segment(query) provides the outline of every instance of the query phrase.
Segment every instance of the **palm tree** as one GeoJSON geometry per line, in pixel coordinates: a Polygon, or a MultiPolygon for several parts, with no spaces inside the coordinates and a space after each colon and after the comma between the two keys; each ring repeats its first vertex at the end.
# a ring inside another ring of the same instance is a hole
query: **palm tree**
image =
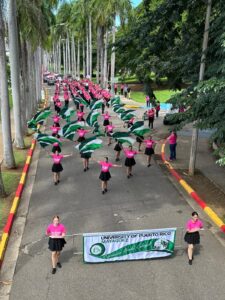
{"type": "MultiPolygon", "coordinates": [[[[2,8],[2,4],[0,4],[0,79],[1,77],[0,84],[0,92],[1,114],[2,131],[3,145],[3,159],[4,165],[8,168],[15,168],[15,161],[13,153],[12,140],[11,131],[10,110],[9,103],[8,84],[6,67],[6,63],[5,40],[5,34],[3,17],[2,8]]],[[[0,184],[1,187],[1,181],[0,184]]]]}
{"type": "Polygon", "coordinates": [[[19,148],[25,148],[23,137],[21,122],[21,108],[20,95],[19,72],[20,74],[19,65],[19,53],[18,36],[17,19],[16,15],[17,11],[16,5],[16,1],[10,0],[8,2],[8,24],[9,46],[9,50],[10,54],[9,56],[10,60],[11,74],[12,92],[13,100],[13,107],[15,127],[15,145],[19,148]]]}

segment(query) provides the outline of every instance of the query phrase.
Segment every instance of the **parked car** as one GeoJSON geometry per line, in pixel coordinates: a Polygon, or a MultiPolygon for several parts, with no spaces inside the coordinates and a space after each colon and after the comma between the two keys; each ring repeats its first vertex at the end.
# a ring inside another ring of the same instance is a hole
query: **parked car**
{"type": "Polygon", "coordinates": [[[50,87],[50,85],[54,85],[56,81],[56,80],[54,76],[48,76],[47,79],[47,83],[50,87]]]}
{"type": "Polygon", "coordinates": [[[171,109],[170,112],[165,115],[163,120],[163,124],[166,125],[173,125],[181,123],[181,120],[177,118],[176,120],[171,120],[170,117],[171,116],[174,114],[179,112],[179,110],[177,109],[171,109]]]}

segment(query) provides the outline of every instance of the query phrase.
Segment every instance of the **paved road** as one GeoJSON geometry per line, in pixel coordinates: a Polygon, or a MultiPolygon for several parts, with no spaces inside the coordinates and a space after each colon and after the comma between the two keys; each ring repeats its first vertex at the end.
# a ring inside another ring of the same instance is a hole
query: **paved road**
{"type": "MultiPolygon", "coordinates": [[[[125,169],[116,168],[111,171],[112,176],[108,193],[104,195],[100,194],[99,166],[92,162],[89,172],[83,173],[80,157],[74,149],[74,156],[63,161],[64,170],[60,185],[55,187],[52,182],[51,173],[51,161],[43,150],[41,152],[26,225],[11,292],[11,300],[59,299],[74,300],[113,300],[117,299],[142,300],[164,300],[188,300],[193,299],[198,300],[209,299],[220,300],[224,299],[223,279],[225,275],[224,263],[225,259],[225,253],[224,249],[207,228],[202,235],[202,245],[196,255],[192,266],[188,265],[184,246],[175,252],[173,257],[165,259],[101,264],[94,265],[84,264],[82,256],[72,254],[81,251],[81,239],[77,238],[74,244],[73,239],[69,238],[61,259],[63,266],[55,275],[51,275],[50,254],[47,248],[47,240],[42,240],[36,243],[31,243],[44,237],[45,229],[54,214],[59,214],[63,223],[68,227],[68,233],[129,230],[183,226],[191,212],[191,208],[154,161],[150,169],[146,167],[144,155],[138,155],[133,178],[127,179],[125,175],[125,169]]],[[[113,147],[108,147],[105,140],[104,148],[95,153],[95,157],[100,158],[108,154],[111,161],[114,157],[113,147]]],[[[73,145],[69,142],[64,145],[63,153],[70,153],[73,145]]],[[[119,120],[115,118],[113,122],[119,124],[119,120]]]]}

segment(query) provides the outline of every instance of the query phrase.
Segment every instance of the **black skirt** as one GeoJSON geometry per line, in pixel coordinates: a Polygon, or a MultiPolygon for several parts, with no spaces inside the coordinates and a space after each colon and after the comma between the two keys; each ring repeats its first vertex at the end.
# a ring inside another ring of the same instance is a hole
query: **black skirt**
{"type": "Polygon", "coordinates": [[[152,148],[146,148],[145,151],[145,155],[146,155],[150,156],[154,154],[154,149],[152,148]]]}
{"type": "Polygon", "coordinates": [[[107,136],[110,137],[112,137],[112,133],[114,132],[107,132],[107,136]]]}
{"type": "Polygon", "coordinates": [[[49,248],[52,251],[61,251],[64,246],[66,243],[66,242],[64,238],[52,238],[50,237],[48,242],[49,248]]]}
{"type": "Polygon", "coordinates": [[[85,139],[85,137],[79,137],[77,141],[79,142],[83,142],[85,139]]]}
{"type": "Polygon", "coordinates": [[[141,143],[142,143],[144,138],[142,137],[137,136],[136,138],[136,142],[141,143]]]}
{"type": "Polygon", "coordinates": [[[121,151],[122,149],[122,147],[117,143],[114,148],[115,151],[121,151]]]}
{"type": "Polygon", "coordinates": [[[81,121],[85,122],[85,120],[82,116],[82,118],[78,118],[77,122],[83,122],[81,121]]]}
{"type": "Polygon", "coordinates": [[[189,244],[199,244],[200,242],[200,236],[199,232],[195,232],[191,233],[186,232],[185,236],[184,237],[185,242],[187,242],[189,244]]]}
{"type": "Polygon", "coordinates": [[[103,125],[104,126],[110,125],[109,124],[109,120],[104,120],[103,125]]]}
{"type": "Polygon", "coordinates": [[[111,177],[111,175],[109,171],[107,172],[101,172],[99,178],[101,181],[108,181],[111,177]]]}
{"type": "Polygon", "coordinates": [[[61,164],[61,163],[56,164],[55,162],[52,167],[52,172],[57,173],[61,172],[62,170],[63,172],[63,168],[61,164]]]}
{"type": "Polygon", "coordinates": [[[89,159],[91,157],[91,153],[80,153],[81,157],[81,158],[85,159],[89,159]]]}
{"type": "Polygon", "coordinates": [[[132,157],[133,158],[129,158],[127,157],[125,161],[125,166],[128,167],[134,166],[136,163],[134,158],[132,157]]]}

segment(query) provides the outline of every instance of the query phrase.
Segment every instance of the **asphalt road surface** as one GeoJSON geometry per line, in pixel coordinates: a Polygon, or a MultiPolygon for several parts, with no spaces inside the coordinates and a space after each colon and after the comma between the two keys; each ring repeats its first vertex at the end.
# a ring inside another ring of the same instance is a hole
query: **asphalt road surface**
{"type": "MultiPolygon", "coordinates": [[[[220,300],[225,299],[223,286],[225,275],[225,252],[222,246],[207,228],[201,233],[201,245],[197,250],[192,266],[188,265],[184,242],[181,236],[181,230],[178,231],[177,242],[177,248],[173,256],[169,258],[151,260],[98,264],[84,264],[82,254],[82,237],[68,238],[61,258],[62,266],[55,275],[51,275],[51,267],[50,254],[45,236],[45,229],[51,221],[53,215],[59,214],[62,222],[68,228],[68,234],[91,232],[102,232],[174,227],[184,227],[186,221],[190,216],[192,209],[154,160],[150,168],[146,167],[146,156],[137,154],[133,178],[127,179],[124,164],[124,155],[121,161],[123,168],[111,168],[112,177],[109,183],[109,191],[106,195],[101,195],[99,175],[100,169],[96,162],[91,162],[89,172],[83,172],[81,159],[72,142],[66,142],[63,148],[63,153],[73,153],[73,157],[65,158],[63,162],[64,169],[61,182],[57,187],[53,185],[51,170],[52,162],[45,151],[41,150],[34,187],[31,198],[28,216],[10,296],[10,300],[33,300],[37,299],[72,300],[113,300],[117,299],[126,300],[188,300],[192,299],[199,300],[220,300]]],[[[113,144],[109,148],[104,137],[104,147],[93,154],[96,159],[102,159],[106,154],[110,161],[114,161],[113,144]]],[[[115,116],[112,121],[119,126],[122,122],[115,116]]]]}

